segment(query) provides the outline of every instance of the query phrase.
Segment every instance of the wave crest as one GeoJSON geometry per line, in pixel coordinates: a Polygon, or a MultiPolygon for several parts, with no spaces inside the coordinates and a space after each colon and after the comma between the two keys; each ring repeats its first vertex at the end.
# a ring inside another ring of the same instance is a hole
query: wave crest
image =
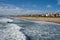
{"type": "Polygon", "coordinates": [[[20,31],[18,31],[22,29],[22,27],[17,26],[19,25],[13,24],[8,24],[3,27],[7,27],[6,28],[2,30],[0,28],[0,40],[26,40],[26,36],[20,31]]]}
{"type": "Polygon", "coordinates": [[[13,20],[11,19],[5,18],[1,18],[0,20],[0,24],[1,23],[13,22],[13,20]]]}

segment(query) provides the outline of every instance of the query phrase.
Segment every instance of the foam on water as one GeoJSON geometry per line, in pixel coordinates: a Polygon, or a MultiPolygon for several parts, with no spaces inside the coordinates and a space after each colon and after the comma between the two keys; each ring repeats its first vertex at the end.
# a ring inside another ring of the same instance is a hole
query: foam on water
{"type": "Polygon", "coordinates": [[[59,23],[50,22],[42,21],[30,21],[33,22],[43,24],[51,24],[60,25],[59,23]]]}
{"type": "MultiPolygon", "coordinates": [[[[51,22],[39,21],[32,21],[28,20],[25,22],[23,21],[22,27],[24,27],[24,28],[23,32],[27,35],[28,35],[31,40],[60,40],[60,31],[59,33],[60,29],[60,24],[51,22]]],[[[20,24],[19,23],[19,25],[20,25],[20,24]]]]}
{"type": "Polygon", "coordinates": [[[1,19],[0,22],[3,22],[3,24],[0,24],[0,40],[26,40],[26,37],[20,30],[23,28],[18,26],[18,25],[10,23],[12,24],[5,23],[8,21],[11,22],[13,21],[11,19],[3,18],[5,19],[1,19]]]}
{"type": "Polygon", "coordinates": [[[8,24],[4,26],[6,28],[2,30],[1,28],[0,31],[0,40],[26,40],[26,38],[24,34],[20,31],[18,31],[22,29],[22,27],[20,27],[15,24],[8,24]]]}
{"type": "Polygon", "coordinates": [[[11,23],[2,23],[2,26],[0,22],[0,40],[26,40],[26,37],[29,38],[27,40],[60,40],[60,24],[55,23],[51,22],[37,21],[24,20],[18,19],[12,19],[15,21],[11,23]],[[24,28],[24,30],[20,30],[23,29],[24,28]],[[14,23],[16,24],[11,24],[14,23]],[[19,25],[19,26],[18,27],[18,25],[19,25]],[[22,32],[23,32],[23,33],[22,34],[22,32]]]}
{"type": "Polygon", "coordinates": [[[59,23],[50,22],[42,21],[36,21],[32,20],[22,19],[23,20],[36,23],[45,24],[51,24],[60,25],[59,23]]]}
{"type": "Polygon", "coordinates": [[[6,18],[0,18],[0,23],[2,23],[13,22],[13,20],[6,18]]]}

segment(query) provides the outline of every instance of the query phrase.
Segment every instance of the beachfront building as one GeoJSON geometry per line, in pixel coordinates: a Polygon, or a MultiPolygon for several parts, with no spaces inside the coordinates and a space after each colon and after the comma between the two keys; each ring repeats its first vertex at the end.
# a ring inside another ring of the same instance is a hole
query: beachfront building
{"type": "Polygon", "coordinates": [[[47,15],[43,14],[40,16],[44,17],[47,15]]]}
{"type": "Polygon", "coordinates": [[[46,14],[46,17],[51,16],[51,14],[46,14]]]}
{"type": "Polygon", "coordinates": [[[59,15],[60,17],[60,12],[59,15]]]}
{"type": "Polygon", "coordinates": [[[47,13],[46,16],[49,16],[47,13]]]}
{"type": "Polygon", "coordinates": [[[47,15],[46,13],[46,17],[60,17],[60,13],[54,13],[56,14],[52,13],[48,13],[47,15]]]}

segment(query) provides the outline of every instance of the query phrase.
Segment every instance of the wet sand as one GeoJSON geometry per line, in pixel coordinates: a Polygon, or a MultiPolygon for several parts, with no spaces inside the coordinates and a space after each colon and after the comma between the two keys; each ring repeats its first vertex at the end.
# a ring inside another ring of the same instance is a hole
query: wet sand
{"type": "Polygon", "coordinates": [[[60,18],[56,18],[48,17],[13,17],[16,18],[20,18],[30,20],[41,21],[53,22],[58,23],[60,24],[60,18]]]}

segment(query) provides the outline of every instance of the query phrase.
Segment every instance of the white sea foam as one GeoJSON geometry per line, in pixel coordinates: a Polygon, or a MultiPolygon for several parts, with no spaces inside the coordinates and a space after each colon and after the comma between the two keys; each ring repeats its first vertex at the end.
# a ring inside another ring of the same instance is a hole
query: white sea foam
{"type": "Polygon", "coordinates": [[[4,18],[0,18],[0,23],[2,23],[13,22],[13,20],[12,19],[4,18]]]}
{"type": "Polygon", "coordinates": [[[42,21],[30,21],[33,22],[43,24],[51,24],[60,25],[59,23],[50,22],[42,21]]]}
{"type": "Polygon", "coordinates": [[[19,25],[13,24],[8,24],[3,27],[7,27],[6,28],[2,30],[0,28],[0,40],[26,40],[26,36],[20,31],[18,31],[22,29],[22,27],[17,26],[19,25]]]}
{"type": "Polygon", "coordinates": [[[36,23],[45,24],[51,24],[60,25],[59,23],[50,22],[42,21],[36,21],[32,20],[22,19],[23,20],[32,22],[36,23]]]}

